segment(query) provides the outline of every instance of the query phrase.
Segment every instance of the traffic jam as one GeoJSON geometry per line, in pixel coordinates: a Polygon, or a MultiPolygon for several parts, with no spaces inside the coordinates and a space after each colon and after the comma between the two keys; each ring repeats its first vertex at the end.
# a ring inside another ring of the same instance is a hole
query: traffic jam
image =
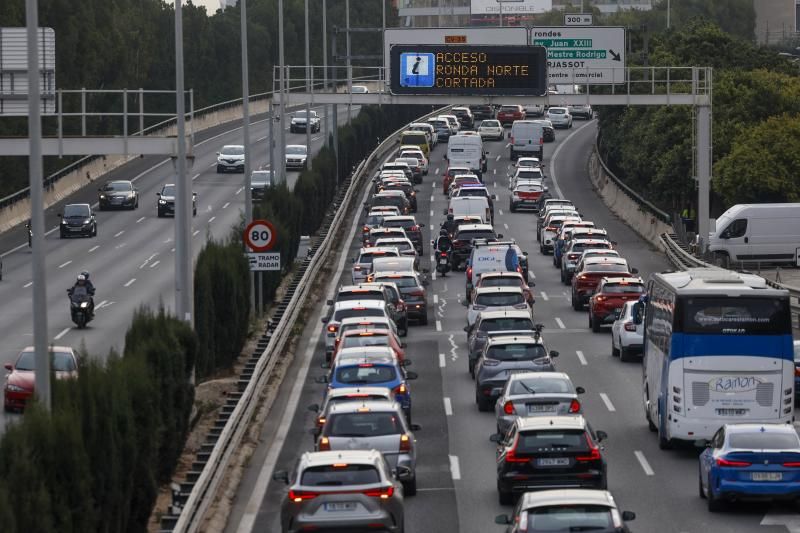
{"type": "MultiPolygon", "coordinates": [[[[612,234],[582,216],[578,205],[551,193],[543,145],[555,138],[555,128],[572,128],[572,111],[586,115],[586,106],[541,107],[476,105],[450,108],[448,113],[407,125],[397,150],[376,172],[355,233],[359,245],[323,318],[324,373],[312,379],[325,390],[319,401],[308,406],[315,420],[309,431],[313,448],[287,469],[274,471],[273,480],[286,484],[280,512],[281,530],[406,531],[408,500],[425,489],[419,469],[424,439],[434,428],[417,423],[428,407],[414,397],[415,381],[426,377],[415,371],[415,361],[437,357],[418,348],[417,339],[445,338],[438,312],[444,298],[463,305],[463,322],[451,343],[461,372],[471,384],[475,409],[467,417],[493,420],[494,433],[485,436],[495,451],[484,455],[483,464],[494,464],[496,500],[506,513],[489,517],[480,530],[516,532],[574,531],[627,532],[636,515],[618,506],[608,487],[608,469],[630,467],[607,462],[607,433],[594,425],[585,411],[586,386],[559,369],[559,346],[543,323],[554,318],[537,314],[537,279],[559,280],[564,289],[563,306],[584,313],[586,332],[611,334],[596,338],[612,356],[625,363],[642,361],[647,282],[620,252],[612,234]],[[527,228],[523,240],[508,237],[510,217],[519,217],[527,228]],[[488,155],[489,146],[508,148],[509,163],[488,155]],[[430,218],[418,208],[423,196],[431,195],[430,218]],[[528,255],[535,250],[541,256],[535,273],[528,255]],[[434,196],[447,207],[434,211],[434,196]]],[[[727,441],[712,444],[698,461],[724,482],[760,459],[757,451],[744,452],[742,448],[782,446],[782,467],[747,479],[786,485],[800,481],[800,441],[794,431],[744,426],[736,433],[741,446],[731,452],[727,441]]],[[[708,499],[710,510],[720,510],[719,500],[708,499]]],[[[700,481],[700,497],[710,494],[700,481]]]]}

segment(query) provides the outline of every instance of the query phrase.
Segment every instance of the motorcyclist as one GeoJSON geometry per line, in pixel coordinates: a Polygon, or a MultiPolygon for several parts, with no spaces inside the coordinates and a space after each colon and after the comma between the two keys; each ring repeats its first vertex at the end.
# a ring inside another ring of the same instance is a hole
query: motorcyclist
{"type": "Polygon", "coordinates": [[[442,252],[449,252],[452,248],[452,241],[447,230],[447,229],[442,228],[438,237],[436,240],[435,245],[436,249],[442,252]]]}
{"type": "Polygon", "coordinates": [[[90,273],[87,271],[83,271],[82,270],[81,275],[83,275],[85,279],[85,283],[88,289],[89,294],[94,297],[95,292],[95,288],[91,280],[90,279],[90,273]]]}
{"type": "Polygon", "coordinates": [[[95,291],[93,286],[86,278],[85,274],[82,273],[77,276],[76,283],[68,291],[69,297],[78,296],[87,296],[89,303],[88,313],[92,318],[94,315],[94,307],[93,296],[95,291]]]}
{"type": "Polygon", "coordinates": [[[453,236],[457,227],[453,214],[448,214],[445,221],[442,223],[441,228],[442,230],[446,230],[449,236],[453,236]]]}
{"type": "Polygon", "coordinates": [[[30,247],[32,244],[32,228],[31,221],[30,219],[26,222],[25,226],[28,231],[28,246],[30,247]]]}

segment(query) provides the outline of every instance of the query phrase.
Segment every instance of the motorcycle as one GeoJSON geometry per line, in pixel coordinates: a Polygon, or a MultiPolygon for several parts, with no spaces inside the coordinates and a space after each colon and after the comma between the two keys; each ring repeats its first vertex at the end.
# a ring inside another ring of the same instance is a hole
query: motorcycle
{"type": "Polygon", "coordinates": [[[450,251],[437,251],[436,271],[444,277],[450,269],[450,251]]]}
{"type": "Polygon", "coordinates": [[[91,303],[92,298],[87,292],[75,292],[71,289],[67,289],[70,300],[71,319],[79,329],[83,329],[94,317],[91,311],[92,306],[91,303]]]}
{"type": "Polygon", "coordinates": [[[28,224],[26,225],[28,232],[28,246],[31,247],[32,245],[32,229],[30,224],[28,224]]]}

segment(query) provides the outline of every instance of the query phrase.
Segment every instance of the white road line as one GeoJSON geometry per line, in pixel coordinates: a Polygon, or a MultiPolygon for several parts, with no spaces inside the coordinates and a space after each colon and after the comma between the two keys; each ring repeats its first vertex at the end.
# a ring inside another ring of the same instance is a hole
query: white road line
{"type": "Polygon", "coordinates": [[[445,353],[439,353],[439,366],[440,368],[444,368],[446,365],[445,353]]]}
{"type": "Polygon", "coordinates": [[[209,223],[213,222],[216,218],[217,217],[213,216],[208,220],[208,224],[209,223]]]}
{"type": "Polygon", "coordinates": [[[216,164],[218,163],[214,162],[207,168],[213,168],[215,165],[216,167],[216,164]]]}
{"type": "Polygon", "coordinates": [[[506,144],[505,148],[506,148],[510,147],[511,143],[510,142],[506,144]]]}
{"type": "Polygon", "coordinates": [[[202,174],[198,173],[191,177],[192,181],[196,180],[196,179],[202,174]]]}
{"type": "Polygon", "coordinates": [[[137,219],[136,223],[140,223],[141,221],[145,220],[146,217],[143,216],[138,219],[137,219]]]}
{"type": "Polygon", "coordinates": [[[558,317],[555,317],[554,319],[560,329],[566,329],[566,327],[562,320],[558,317]]]}
{"type": "Polygon", "coordinates": [[[136,280],[136,278],[133,278],[124,284],[124,287],[128,287],[133,284],[136,280]]]}
{"type": "Polygon", "coordinates": [[[499,161],[501,157],[501,155],[497,155],[496,157],[496,161],[499,161]]]}
{"type": "Polygon", "coordinates": [[[154,268],[158,266],[157,265],[161,262],[159,260],[155,261],[152,265],[151,263],[150,268],[154,268]]]}
{"type": "Polygon", "coordinates": [[[460,468],[458,456],[453,455],[449,455],[451,474],[453,480],[461,480],[461,475],[460,468]]]}
{"type": "Polygon", "coordinates": [[[63,330],[54,337],[54,340],[59,340],[70,331],[71,328],[68,327],[63,330]]]}
{"type": "Polygon", "coordinates": [[[439,294],[435,294],[433,297],[433,301],[434,305],[437,305],[439,300],[438,295],[439,294]]]}
{"type": "Polygon", "coordinates": [[[240,187],[236,192],[235,194],[237,195],[239,194],[243,191],[244,187],[240,187]]]}
{"type": "Polygon", "coordinates": [[[59,266],[58,268],[60,269],[72,263],[72,260],[70,260],[60,265],[59,266]]]}
{"type": "Polygon", "coordinates": [[[434,270],[431,274],[431,278],[434,282],[437,278],[437,272],[435,271],[434,270]]]}
{"type": "Polygon", "coordinates": [[[496,169],[493,169],[493,175],[496,175],[497,173],[496,169]]]}
{"type": "Polygon", "coordinates": [[[435,201],[435,197],[432,193],[431,198],[431,200],[429,201],[433,202],[435,201]]]}
{"type": "Polygon", "coordinates": [[[493,187],[497,188],[495,187],[497,187],[497,183],[495,182],[493,182],[493,187]]]}
{"type": "Polygon", "coordinates": [[[27,288],[31,286],[32,286],[33,282],[31,281],[27,283],[22,287],[27,288]]]}
{"type": "Polygon", "coordinates": [[[96,250],[100,247],[100,245],[96,245],[91,248],[90,248],[88,252],[91,253],[96,250]]]}
{"type": "Polygon", "coordinates": [[[502,224],[504,225],[504,229],[508,230],[509,228],[508,224],[506,223],[502,224]]]}
{"type": "Polygon", "coordinates": [[[122,230],[118,232],[114,235],[115,238],[121,236],[123,233],[124,235],[125,230],[122,230]]]}
{"type": "Polygon", "coordinates": [[[98,309],[104,306],[107,302],[107,300],[103,300],[95,306],[95,309],[98,309]]]}
{"type": "Polygon", "coordinates": [[[430,217],[432,218],[434,216],[434,212],[432,208],[430,211],[430,217]]]}
{"type": "Polygon", "coordinates": [[[498,211],[500,213],[498,214],[502,216],[504,214],[502,209],[501,209],[498,211]]]}
{"type": "Polygon", "coordinates": [[[230,202],[226,202],[222,207],[222,209],[226,209],[230,204],[230,202]]]}
{"type": "Polygon", "coordinates": [[[642,468],[647,476],[653,476],[654,472],[642,451],[636,450],[635,449],[634,453],[642,468]]]}
{"type": "Polygon", "coordinates": [[[440,170],[440,169],[438,166],[435,170],[435,174],[438,174],[440,170]]]}
{"type": "Polygon", "coordinates": [[[575,352],[580,362],[583,366],[587,366],[588,362],[585,357],[582,351],[579,350],[575,352]]]}
{"type": "Polygon", "coordinates": [[[311,138],[312,142],[316,142],[318,140],[323,136],[319,135],[315,137],[313,137],[311,138]]]}
{"type": "Polygon", "coordinates": [[[257,137],[256,142],[258,142],[262,141],[266,139],[266,136],[263,136],[258,138],[257,137]]]}
{"type": "Polygon", "coordinates": [[[607,408],[610,412],[615,412],[616,410],[613,404],[607,394],[603,393],[599,393],[599,395],[607,408]]]}
{"type": "Polygon", "coordinates": [[[172,248],[171,251],[172,252],[174,253],[175,252],[175,248],[172,248]]]}
{"type": "Polygon", "coordinates": [[[544,301],[548,301],[549,299],[548,295],[544,291],[540,291],[540,293],[539,293],[541,297],[544,301]]]}
{"type": "Polygon", "coordinates": [[[436,331],[441,333],[442,329],[441,321],[437,320],[436,321],[436,331]]]}
{"type": "Polygon", "coordinates": [[[192,236],[195,236],[200,233],[200,230],[195,230],[192,234],[192,236]]]}
{"type": "Polygon", "coordinates": [[[551,164],[549,165],[550,171],[550,177],[558,197],[565,198],[558,184],[555,161],[561,150],[565,146],[569,140],[584,128],[594,122],[594,120],[590,120],[574,131],[558,145],[551,158],[551,164]]]}
{"type": "Polygon", "coordinates": [[[443,398],[444,408],[446,416],[452,416],[453,412],[451,400],[448,396],[443,398]]]}

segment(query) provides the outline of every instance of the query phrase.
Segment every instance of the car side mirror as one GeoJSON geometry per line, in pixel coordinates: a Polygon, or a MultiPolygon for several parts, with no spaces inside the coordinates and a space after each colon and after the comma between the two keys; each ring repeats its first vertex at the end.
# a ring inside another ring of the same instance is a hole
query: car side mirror
{"type": "Polygon", "coordinates": [[[497,234],[497,238],[499,239],[503,239],[504,237],[504,235],[502,234],[497,234]]]}
{"type": "Polygon", "coordinates": [[[638,302],[633,305],[632,312],[632,317],[633,323],[637,325],[642,324],[643,320],[642,314],[643,310],[643,303],[638,302]]]}
{"type": "Polygon", "coordinates": [[[220,154],[220,152],[216,152],[216,155],[219,156],[220,154]]]}
{"type": "Polygon", "coordinates": [[[549,354],[550,357],[553,358],[557,357],[559,356],[559,352],[554,350],[551,350],[549,354]]]}
{"type": "Polygon", "coordinates": [[[325,375],[321,376],[320,376],[315,379],[315,382],[321,384],[325,384],[329,382],[328,377],[325,375]]]}
{"type": "Polygon", "coordinates": [[[404,342],[400,344],[400,347],[404,349],[407,348],[407,343],[404,342]]]}
{"type": "Polygon", "coordinates": [[[412,477],[412,472],[410,467],[404,466],[398,466],[393,471],[395,478],[400,479],[406,479],[412,477]]]}
{"type": "Polygon", "coordinates": [[[159,192],[154,193],[157,195],[155,196],[161,197],[161,193],[159,192]]]}
{"type": "Polygon", "coordinates": [[[469,333],[471,330],[472,329],[468,326],[466,326],[462,329],[467,333],[469,333]]]}
{"type": "Polygon", "coordinates": [[[491,195],[493,201],[497,201],[498,199],[496,194],[492,194],[494,195],[491,195]]]}
{"type": "Polygon", "coordinates": [[[448,212],[447,209],[443,209],[443,216],[447,216],[448,212]]]}
{"type": "Polygon", "coordinates": [[[631,271],[631,273],[635,275],[639,273],[639,270],[636,268],[632,268],[631,271]]]}
{"type": "Polygon", "coordinates": [[[282,481],[286,484],[290,483],[289,482],[288,472],[283,470],[278,470],[280,471],[275,471],[273,474],[272,479],[276,481],[282,481]]]}
{"type": "Polygon", "coordinates": [[[498,443],[502,442],[504,436],[500,433],[495,433],[491,435],[490,434],[489,440],[492,442],[498,443]]]}
{"type": "Polygon", "coordinates": [[[426,274],[430,273],[430,270],[427,268],[423,268],[422,271],[425,275],[426,274]]]}
{"type": "Polygon", "coordinates": [[[497,515],[495,518],[495,522],[496,524],[505,525],[509,525],[513,523],[511,517],[505,514],[500,514],[502,515],[497,515]]]}
{"type": "Polygon", "coordinates": [[[335,302],[331,299],[327,299],[329,300],[326,300],[326,304],[329,306],[333,305],[334,303],[335,302]]]}
{"type": "Polygon", "coordinates": [[[326,361],[327,362],[324,362],[320,363],[320,368],[325,369],[330,369],[330,363],[326,361]]]}
{"type": "Polygon", "coordinates": [[[63,217],[62,213],[57,213],[57,217],[60,218],[62,218],[63,217]]]}
{"type": "Polygon", "coordinates": [[[521,252],[524,254],[522,255],[527,257],[530,254],[526,251],[521,252]]]}
{"type": "Polygon", "coordinates": [[[636,516],[634,512],[628,511],[623,511],[621,515],[623,521],[631,521],[635,520],[636,516]]]}
{"type": "Polygon", "coordinates": [[[418,226],[421,228],[423,228],[427,226],[423,223],[419,223],[418,226]]]}
{"type": "Polygon", "coordinates": [[[579,386],[575,389],[577,394],[583,394],[586,392],[584,388],[579,386]]]}
{"type": "Polygon", "coordinates": [[[605,431],[599,430],[596,433],[596,437],[598,442],[601,442],[608,439],[608,435],[605,431]]]}
{"type": "Polygon", "coordinates": [[[13,371],[13,365],[10,363],[5,363],[4,366],[5,369],[9,371],[13,371]]]}
{"type": "Polygon", "coordinates": [[[508,132],[507,137],[509,139],[511,139],[511,132],[508,132]]]}
{"type": "Polygon", "coordinates": [[[410,426],[409,426],[412,431],[418,431],[422,430],[422,426],[418,424],[410,424],[410,426]]]}
{"type": "Polygon", "coordinates": [[[414,380],[418,379],[418,374],[415,372],[411,371],[406,373],[406,379],[409,380],[414,380]]]}
{"type": "Polygon", "coordinates": [[[316,412],[314,413],[319,412],[319,408],[320,408],[319,404],[312,404],[307,407],[307,411],[316,412]]]}
{"type": "Polygon", "coordinates": [[[354,263],[356,262],[356,258],[351,258],[351,263],[355,264],[354,263]]]}
{"type": "Polygon", "coordinates": [[[326,324],[329,320],[330,319],[326,317],[322,317],[321,319],[321,323],[326,324]]]}

